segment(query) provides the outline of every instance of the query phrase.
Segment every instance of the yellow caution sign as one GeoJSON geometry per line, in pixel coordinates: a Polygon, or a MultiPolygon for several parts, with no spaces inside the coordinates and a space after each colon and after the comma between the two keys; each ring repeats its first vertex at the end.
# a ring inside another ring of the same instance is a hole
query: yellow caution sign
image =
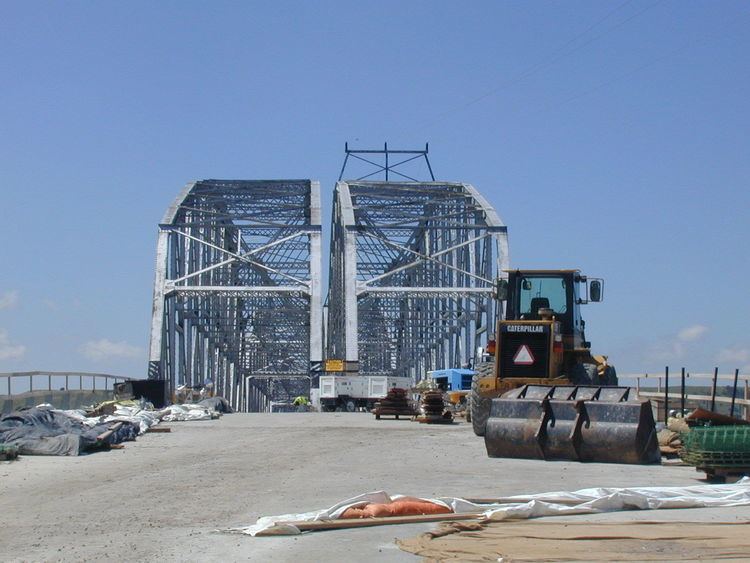
{"type": "Polygon", "coordinates": [[[344,360],[340,359],[327,359],[325,362],[325,367],[324,371],[329,372],[344,372],[344,360]]]}

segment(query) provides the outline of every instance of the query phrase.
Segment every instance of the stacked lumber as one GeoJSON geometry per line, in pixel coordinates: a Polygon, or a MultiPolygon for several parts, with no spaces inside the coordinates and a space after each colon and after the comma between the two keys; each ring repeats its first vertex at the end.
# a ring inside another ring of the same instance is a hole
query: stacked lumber
{"type": "Polygon", "coordinates": [[[406,389],[394,388],[389,390],[387,396],[376,403],[372,411],[378,421],[383,416],[393,416],[398,420],[400,416],[413,417],[416,413],[409,402],[406,389]]]}
{"type": "Polygon", "coordinates": [[[442,392],[437,390],[423,392],[420,407],[420,415],[416,418],[420,423],[437,424],[451,424],[453,421],[453,416],[450,410],[446,410],[442,392]]]}

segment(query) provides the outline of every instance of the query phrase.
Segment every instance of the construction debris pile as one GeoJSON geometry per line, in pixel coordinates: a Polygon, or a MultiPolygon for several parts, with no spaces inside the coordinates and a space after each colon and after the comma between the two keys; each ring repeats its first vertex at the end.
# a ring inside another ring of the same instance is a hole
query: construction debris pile
{"type": "Polygon", "coordinates": [[[76,456],[96,451],[111,449],[126,441],[132,441],[162,422],[209,420],[220,417],[222,413],[231,412],[226,400],[220,397],[214,397],[196,404],[171,405],[156,411],[152,404],[144,401],[109,401],[101,403],[90,409],[59,410],[47,404],[27,409],[22,409],[0,417],[0,451],[24,455],[76,456]]]}

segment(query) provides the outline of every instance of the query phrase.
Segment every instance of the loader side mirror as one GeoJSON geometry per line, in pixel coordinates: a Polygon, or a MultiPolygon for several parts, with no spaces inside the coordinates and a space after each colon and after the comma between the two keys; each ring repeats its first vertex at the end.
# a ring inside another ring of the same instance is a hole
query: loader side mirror
{"type": "Polygon", "coordinates": [[[499,300],[507,300],[508,294],[508,281],[504,279],[498,279],[496,286],[496,298],[499,300]]]}
{"type": "Polygon", "coordinates": [[[602,295],[602,285],[600,280],[592,280],[590,283],[590,287],[589,292],[591,302],[600,302],[602,295]]]}

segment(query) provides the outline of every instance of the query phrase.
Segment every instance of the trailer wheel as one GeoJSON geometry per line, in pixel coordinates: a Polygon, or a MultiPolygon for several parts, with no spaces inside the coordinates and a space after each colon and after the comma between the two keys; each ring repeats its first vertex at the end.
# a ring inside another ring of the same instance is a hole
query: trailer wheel
{"type": "Polygon", "coordinates": [[[492,402],[491,398],[483,397],[479,391],[479,381],[484,375],[481,371],[472,377],[471,393],[470,394],[468,415],[470,418],[475,435],[484,437],[486,424],[489,417],[492,402]]]}
{"type": "Polygon", "coordinates": [[[346,401],[345,406],[347,412],[355,412],[356,410],[356,403],[354,400],[350,399],[346,401]]]}

